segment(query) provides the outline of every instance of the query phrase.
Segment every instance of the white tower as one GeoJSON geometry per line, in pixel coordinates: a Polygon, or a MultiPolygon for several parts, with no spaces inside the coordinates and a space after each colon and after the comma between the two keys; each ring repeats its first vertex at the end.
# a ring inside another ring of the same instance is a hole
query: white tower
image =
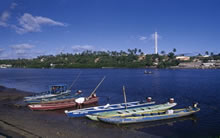
{"type": "Polygon", "coordinates": [[[158,43],[157,42],[158,36],[156,31],[154,36],[155,38],[155,54],[158,54],[158,43]]]}

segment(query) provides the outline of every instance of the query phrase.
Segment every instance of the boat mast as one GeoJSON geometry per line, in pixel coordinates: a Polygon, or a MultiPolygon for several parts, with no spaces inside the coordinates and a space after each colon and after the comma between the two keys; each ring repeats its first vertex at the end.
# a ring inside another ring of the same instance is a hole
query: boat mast
{"type": "Polygon", "coordinates": [[[89,97],[91,97],[96,91],[103,81],[104,81],[105,77],[105,75],[102,80],[100,82],[92,92],[89,97]]]}
{"type": "Polygon", "coordinates": [[[68,89],[69,91],[78,79],[81,73],[80,71],[76,78],[68,89]]]}
{"type": "Polygon", "coordinates": [[[127,110],[127,103],[125,90],[125,86],[123,86],[123,93],[124,97],[125,107],[127,110]]]}

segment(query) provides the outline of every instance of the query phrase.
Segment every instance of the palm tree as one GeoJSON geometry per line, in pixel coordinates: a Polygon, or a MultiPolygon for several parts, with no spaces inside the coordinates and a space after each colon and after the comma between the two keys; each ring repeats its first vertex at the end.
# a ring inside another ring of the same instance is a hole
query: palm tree
{"type": "Polygon", "coordinates": [[[128,53],[131,54],[133,53],[131,49],[128,49],[128,53]]]}
{"type": "Polygon", "coordinates": [[[207,55],[209,55],[209,52],[207,51],[204,53],[207,55]]]}
{"type": "Polygon", "coordinates": [[[165,51],[161,51],[161,54],[164,55],[165,53],[165,51]]]}
{"type": "Polygon", "coordinates": [[[134,50],[134,54],[136,55],[138,50],[137,49],[136,47],[134,50]]]}
{"type": "Polygon", "coordinates": [[[142,52],[142,50],[140,49],[138,49],[139,54],[143,53],[142,52]]]}

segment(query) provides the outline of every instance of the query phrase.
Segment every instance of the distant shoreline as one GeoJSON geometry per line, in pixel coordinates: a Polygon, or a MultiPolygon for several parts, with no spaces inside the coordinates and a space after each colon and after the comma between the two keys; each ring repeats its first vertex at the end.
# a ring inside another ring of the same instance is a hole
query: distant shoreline
{"type": "Polygon", "coordinates": [[[212,67],[193,67],[195,68],[191,67],[173,67],[165,68],[149,67],[100,67],[94,68],[88,67],[85,67],[81,68],[0,68],[0,70],[3,69],[1,70],[8,69],[220,69],[220,68],[212,67]]]}

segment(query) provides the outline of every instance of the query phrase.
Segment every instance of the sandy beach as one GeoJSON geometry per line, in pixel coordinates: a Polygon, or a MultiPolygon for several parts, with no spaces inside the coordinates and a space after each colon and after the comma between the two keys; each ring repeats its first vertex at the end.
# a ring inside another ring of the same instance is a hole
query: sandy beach
{"type": "Polygon", "coordinates": [[[62,138],[73,137],[81,138],[88,137],[146,137],[156,137],[158,136],[151,135],[128,128],[100,123],[101,122],[96,122],[89,120],[86,118],[76,118],[70,119],[66,117],[62,110],[56,111],[33,111],[29,110],[23,101],[23,97],[31,94],[30,92],[26,92],[11,88],[7,88],[0,85],[0,137],[12,137],[21,138],[26,137],[30,138],[34,137],[53,138],[64,137],[62,138]]]}

